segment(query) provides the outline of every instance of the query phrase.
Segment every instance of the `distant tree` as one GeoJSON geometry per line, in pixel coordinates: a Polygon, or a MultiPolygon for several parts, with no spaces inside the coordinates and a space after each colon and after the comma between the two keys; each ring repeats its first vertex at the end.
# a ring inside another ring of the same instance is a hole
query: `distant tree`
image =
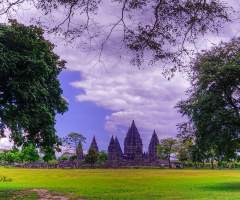
{"type": "Polygon", "coordinates": [[[66,151],[60,156],[63,157],[67,157],[68,159],[74,154],[67,151],[66,151]]]}
{"type": "Polygon", "coordinates": [[[69,158],[65,156],[61,156],[60,159],[61,160],[69,160],[69,158]]]}
{"type": "Polygon", "coordinates": [[[99,157],[99,161],[101,165],[105,165],[104,164],[108,159],[108,154],[103,150],[99,152],[98,151],[99,157]]]}
{"type": "Polygon", "coordinates": [[[19,156],[22,162],[36,162],[39,158],[38,150],[36,148],[33,144],[31,144],[27,146],[23,146],[21,152],[20,150],[19,156]]]}
{"type": "Polygon", "coordinates": [[[83,141],[85,143],[86,138],[82,135],[74,132],[71,132],[71,133],[67,135],[67,136],[63,138],[63,144],[74,148],[75,152],[75,153],[77,156],[77,160],[79,159],[78,156],[79,152],[82,151],[82,145],[83,141]]]}
{"type": "Polygon", "coordinates": [[[47,149],[39,151],[44,154],[43,160],[47,163],[47,169],[49,166],[49,161],[57,159],[56,158],[55,153],[55,149],[53,148],[49,148],[47,149]]]}
{"type": "Polygon", "coordinates": [[[77,155],[72,155],[72,157],[71,155],[69,159],[72,160],[77,160],[78,156],[77,158],[77,155]]]}
{"type": "Polygon", "coordinates": [[[192,156],[194,143],[194,129],[193,124],[189,123],[181,123],[177,125],[178,127],[179,134],[177,136],[178,140],[178,144],[177,157],[180,161],[184,162],[189,161],[193,161],[191,160],[192,156]]]}
{"type": "Polygon", "coordinates": [[[85,163],[87,163],[91,165],[92,168],[94,164],[96,164],[99,158],[99,156],[97,151],[92,145],[89,150],[87,155],[85,157],[85,163]]]}
{"type": "Polygon", "coordinates": [[[19,149],[14,146],[13,149],[8,150],[4,149],[3,151],[4,152],[0,154],[0,160],[3,160],[7,162],[8,163],[16,162],[20,162],[21,160],[19,154],[19,149]]]}
{"type": "Polygon", "coordinates": [[[58,136],[55,133],[56,131],[54,127],[55,123],[55,115],[58,113],[62,114],[67,111],[67,103],[61,96],[62,92],[59,81],[57,77],[64,67],[66,62],[59,60],[59,56],[53,52],[54,45],[44,39],[42,29],[35,26],[25,26],[14,20],[10,20],[10,25],[0,24],[0,108],[0,135],[4,137],[4,130],[7,126],[11,131],[11,138],[16,146],[19,146],[30,143],[40,148],[45,150],[54,148],[60,145],[58,136]]]}
{"type": "Polygon", "coordinates": [[[177,144],[177,140],[173,138],[169,138],[165,139],[161,139],[160,142],[157,147],[157,151],[159,156],[163,159],[167,159],[169,161],[169,165],[171,169],[171,154],[175,153],[175,151],[176,153],[178,148],[177,144]]]}

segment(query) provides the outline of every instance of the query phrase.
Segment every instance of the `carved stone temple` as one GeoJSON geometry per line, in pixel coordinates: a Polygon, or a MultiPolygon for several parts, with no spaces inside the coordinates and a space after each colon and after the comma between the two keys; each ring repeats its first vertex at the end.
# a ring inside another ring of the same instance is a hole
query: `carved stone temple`
{"type": "Polygon", "coordinates": [[[114,167],[119,168],[117,167],[132,166],[163,166],[168,162],[165,160],[161,160],[157,155],[157,146],[159,142],[159,139],[154,129],[154,131],[148,148],[148,152],[143,152],[143,146],[141,137],[135,124],[134,119],[132,123],[132,124],[127,133],[124,143],[124,155],[123,153],[119,142],[116,136],[115,140],[113,136],[112,135],[108,148],[108,154],[109,158],[107,162],[105,163],[106,167],[114,167]]]}
{"type": "MultiPolygon", "coordinates": [[[[92,146],[97,150],[95,151],[99,151],[98,148],[98,146],[94,135],[91,145],[90,146],[90,147],[92,146]]],[[[90,148],[89,148],[89,149],[90,149],[90,148]]]]}

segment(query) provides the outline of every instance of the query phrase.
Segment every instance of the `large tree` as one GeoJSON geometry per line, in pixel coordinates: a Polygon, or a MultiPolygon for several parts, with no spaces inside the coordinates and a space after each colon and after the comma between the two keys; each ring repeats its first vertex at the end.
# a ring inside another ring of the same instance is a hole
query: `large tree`
{"type": "Polygon", "coordinates": [[[35,5],[37,9],[43,10],[45,15],[53,15],[47,19],[53,20],[50,26],[52,31],[61,31],[70,42],[76,38],[81,38],[82,44],[81,46],[85,45],[85,50],[96,51],[100,62],[103,54],[109,54],[108,49],[111,48],[111,54],[114,52],[117,57],[121,58],[126,50],[132,53],[131,64],[139,66],[144,60],[148,60],[150,65],[160,60],[169,60],[180,63],[182,54],[189,54],[191,52],[186,48],[186,44],[193,44],[197,41],[199,37],[209,32],[217,33],[222,26],[223,22],[229,21],[229,16],[231,12],[226,0],[115,0],[111,1],[93,0],[36,0],[32,1],[26,0],[17,0],[13,2],[5,0],[2,3],[2,9],[0,9],[0,14],[6,14],[12,18],[13,13],[22,8],[21,5],[27,2],[33,2],[31,6],[35,5]],[[59,14],[64,17],[60,22],[59,14]],[[57,19],[53,16],[56,15],[57,19]]]}
{"type": "Polygon", "coordinates": [[[230,40],[232,41],[228,43],[221,43],[219,46],[215,47],[211,50],[199,55],[198,56],[191,66],[191,87],[188,91],[189,99],[180,101],[177,106],[179,112],[188,117],[190,122],[194,123],[196,142],[200,149],[204,149],[208,151],[213,148],[215,152],[217,152],[218,156],[224,155],[228,159],[235,158],[234,151],[238,148],[240,141],[240,92],[240,38],[230,40]]]}
{"type": "Polygon", "coordinates": [[[45,150],[55,148],[60,144],[58,136],[55,133],[55,116],[58,112],[62,114],[67,111],[67,102],[61,97],[62,91],[59,81],[57,77],[64,67],[65,61],[59,60],[59,56],[53,52],[54,45],[44,39],[42,29],[35,26],[24,26],[11,19],[11,25],[0,24],[0,111],[0,133],[3,137],[5,128],[11,129],[11,138],[14,142],[14,145],[18,146],[30,143],[37,147],[41,148],[45,150]]]}

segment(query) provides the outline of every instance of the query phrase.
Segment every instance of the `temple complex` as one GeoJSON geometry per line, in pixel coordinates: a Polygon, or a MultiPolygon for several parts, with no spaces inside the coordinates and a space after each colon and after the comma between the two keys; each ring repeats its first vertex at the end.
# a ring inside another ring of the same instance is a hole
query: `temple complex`
{"type": "Polygon", "coordinates": [[[124,155],[123,153],[119,142],[116,136],[115,140],[113,136],[112,135],[108,148],[108,154],[109,158],[107,162],[104,164],[108,167],[114,167],[135,166],[162,166],[166,164],[168,162],[165,160],[161,160],[157,154],[157,146],[159,142],[159,139],[154,129],[154,131],[148,148],[148,152],[143,152],[143,147],[142,140],[139,133],[134,121],[134,119],[132,123],[132,124],[127,133],[126,137],[124,141],[124,155]]]}

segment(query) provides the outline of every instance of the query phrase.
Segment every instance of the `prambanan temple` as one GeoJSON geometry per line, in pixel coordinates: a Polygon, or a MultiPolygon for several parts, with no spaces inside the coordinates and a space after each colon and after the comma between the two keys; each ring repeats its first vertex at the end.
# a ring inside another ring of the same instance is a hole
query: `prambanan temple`
{"type": "MultiPolygon", "coordinates": [[[[161,160],[157,154],[157,146],[159,142],[159,139],[154,129],[154,131],[148,148],[148,152],[143,152],[143,145],[142,140],[139,133],[134,121],[134,119],[132,123],[132,124],[127,133],[124,143],[124,154],[123,152],[117,137],[112,136],[108,147],[108,154],[109,158],[107,162],[105,163],[106,167],[113,167],[136,166],[159,166],[164,165],[168,162],[165,160],[161,160]]],[[[94,136],[91,146],[94,146],[97,151],[99,149],[98,148],[95,137],[94,136]]]]}

